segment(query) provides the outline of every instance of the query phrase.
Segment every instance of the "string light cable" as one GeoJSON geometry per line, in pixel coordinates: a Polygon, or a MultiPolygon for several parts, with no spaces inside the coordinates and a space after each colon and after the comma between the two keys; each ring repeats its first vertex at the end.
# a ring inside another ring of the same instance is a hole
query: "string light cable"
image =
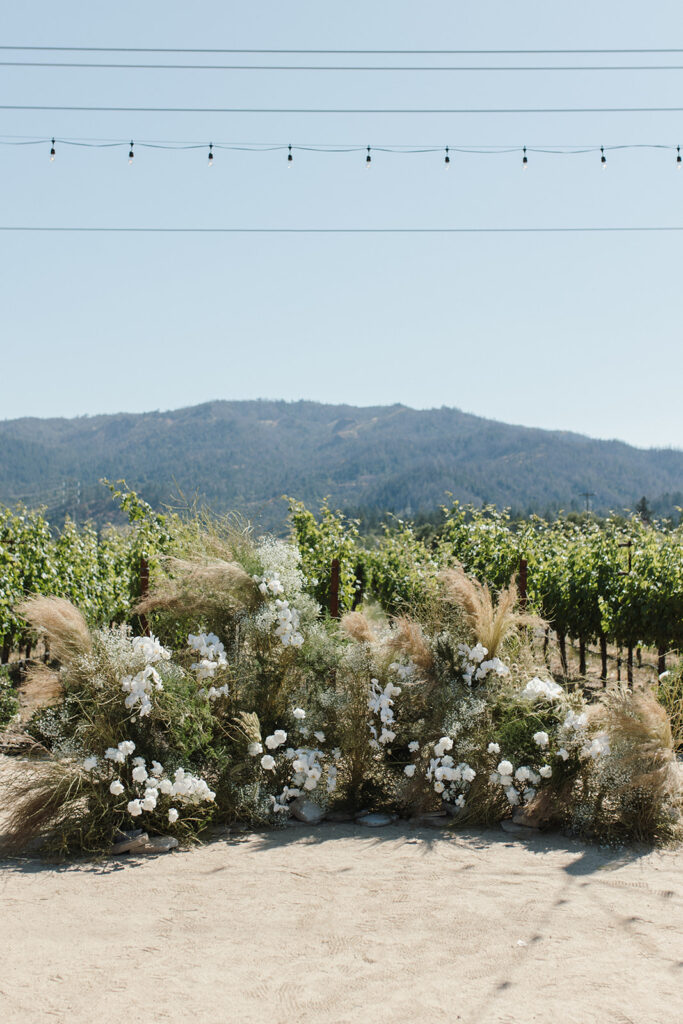
{"type": "Polygon", "coordinates": [[[575,65],[346,65],[324,64],[319,65],[233,64],[130,63],[29,61],[20,61],[0,61],[0,67],[9,68],[75,69],[88,70],[160,70],[308,72],[370,72],[471,73],[484,72],[488,73],[587,72],[682,71],[683,64],[575,65]]]}
{"type": "Polygon", "coordinates": [[[201,141],[139,139],[127,141],[123,139],[16,136],[0,136],[0,146],[13,147],[49,146],[50,159],[54,162],[57,146],[96,149],[128,148],[128,163],[133,163],[136,150],[147,149],[166,151],[181,151],[202,150],[207,152],[209,166],[213,166],[215,150],[262,154],[286,150],[288,167],[293,165],[293,152],[334,155],[366,152],[366,167],[372,163],[372,152],[404,156],[438,153],[444,155],[444,165],[449,166],[452,155],[499,156],[522,153],[522,168],[528,167],[528,154],[571,157],[600,152],[602,167],[606,165],[606,152],[645,150],[676,152],[675,166],[681,167],[680,145],[661,143],[629,143],[610,145],[570,145],[554,146],[500,145],[478,146],[430,144],[389,144],[368,146],[358,143],[325,144],[262,142],[249,143],[224,141],[208,143],[201,141]]]}
{"type": "Polygon", "coordinates": [[[466,56],[488,55],[492,56],[559,55],[645,55],[683,54],[683,48],[610,48],[510,49],[310,49],[204,48],[68,46],[44,46],[10,45],[2,44],[0,51],[21,52],[148,53],[192,54],[246,54],[345,55],[466,56]]]}
{"type": "Polygon", "coordinates": [[[359,115],[445,115],[484,115],[563,114],[638,113],[683,113],[683,107],[676,106],[592,107],[497,108],[326,108],[218,107],[174,107],[71,105],[11,104],[0,104],[0,110],[26,111],[74,112],[126,113],[213,114],[280,114],[359,115]]]}

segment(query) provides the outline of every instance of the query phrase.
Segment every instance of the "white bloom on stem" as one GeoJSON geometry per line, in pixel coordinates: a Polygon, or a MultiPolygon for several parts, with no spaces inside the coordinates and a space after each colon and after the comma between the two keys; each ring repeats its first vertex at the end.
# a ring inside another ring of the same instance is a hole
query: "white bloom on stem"
{"type": "Polygon", "coordinates": [[[121,795],[124,791],[124,787],[120,780],[116,779],[110,783],[109,790],[112,795],[117,796],[121,795]]]}
{"type": "Polygon", "coordinates": [[[511,776],[513,773],[513,766],[511,762],[507,760],[503,760],[498,764],[497,769],[498,773],[502,776],[511,776]]]}
{"type": "Polygon", "coordinates": [[[522,699],[535,700],[541,699],[554,700],[562,696],[564,692],[561,686],[550,680],[543,680],[538,677],[535,677],[527,683],[521,694],[522,699]]]}
{"type": "Polygon", "coordinates": [[[558,750],[557,755],[564,761],[568,760],[569,754],[567,750],[563,747],[558,750]]]}
{"type": "Polygon", "coordinates": [[[419,749],[419,742],[414,740],[408,744],[408,750],[412,753],[416,753],[419,749]]]}
{"type": "Polygon", "coordinates": [[[249,755],[253,757],[257,756],[263,752],[263,748],[260,742],[253,742],[248,745],[247,751],[249,755]]]}
{"type": "Polygon", "coordinates": [[[442,757],[445,753],[453,748],[453,740],[447,736],[443,736],[434,747],[434,752],[437,757],[442,757]]]}
{"type": "Polygon", "coordinates": [[[461,772],[461,776],[464,782],[469,783],[473,781],[476,776],[476,771],[469,766],[470,765],[465,765],[461,772]]]}
{"type": "Polygon", "coordinates": [[[549,765],[545,765],[540,768],[539,773],[542,778],[550,778],[552,775],[552,767],[549,765]]]}
{"type": "Polygon", "coordinates": [[[153,811],[156,806],[156,798],[152,794],[156,791],[148,790],[145,795],[141,802],[142,809],[145,811],[153,811]]]}
{"type": "Polygon", "coordinates": [[[162,778],[159,783],[159,789],[162,794],[166,795],[170,795],[173,789],[173,785],[170,779],[166,778],[162,778]]]}
{"type": "Polygon", "coordinates": [[[163,774],[163,767],[158,761],[154,760],[151,763],[151,774],[158,777],[163,774]]]}
{"type": "Polygon", "coordinates": [[[513,786],[510,786],[504,791],[510,805],[513,806],[518,804],[520,799],[519,795],[517,791],[513,786]]]}
{"type": "Polygon", "coordinates": [[[318,741],[322,743],[325,742],[325,733],[322,731],[316,731],[313,735],[318,741]]]}
{"type": "Polygon", "coordinates": [[[276,762],[274,758],[269,754],[265,754],[261,759],[261,766],[266,770],[274,770],[276,762]]]}
{"type": "Polygon", "coordinates": [[[119,749],[110,747],[105,750],[104,758],[117,763],[125,763],[125,756],[123,752],[119,749]]]}
{"type": "Polygon", "coordinates": [[[302,720],[306,717],[306,713],[304,709],[298,707],[293,710],[293,717],[298,720],[302,720]]]}
{"type": "Polygon", "coordinates": [[[175,823],[178,819],[179,814],[177,808],[171,807],[168,811],[168,820],[170,824],[175,823]]]}
{"type": "Polygon", "coordinates": [[[408,778],[412,778],[414,776],[416,769],[416,764],[409,764],[404,767],[404,773],[408,778]]]}
{"type": "Polygon", "coordinates": [[[140,783],[145,781],[148,777],[148,773],[144,765],[138,765],[133,769],[132,776],[133,780],[140,783]]]}
{"type": "Polygon", "coordinates": [[[285,743],[287,739],[287,734],[284,730],[278,729],[271,735],[266,738],[266,746],[270,749],[275,749],[285,743]]]}
{"type": "Polygon", "coordinates": [[[487,751],[490,754],[500,754],[500,747],[498,743],[492,742],[488,744],[487,751]]]}
{"type": "Polygon", "coordinates": [[[538,731],[533,735],[533,739],[536,744],[541,748],[546,748],[549,743],[549,738],[548,734],[544,731],[538,731]]]}
{"type": "Polygon", "coordinates": [[[440,781],[436,781],[434,784],[434,791],[439,794],[443,793],[445,788],[444,783],[440,781]]]}
{"type": "Polygon", "coordinates": [[[87,771],[92,771],[97,765],[98,758],[94,756],[88,756],[83,762],[83,768],[87,771]]]}
{"type": "Polygon", "coordinates": [[[136,799],[131,801],[127,805],[127,810],[130,815],[134,817],[139,816],[142,812],[142,807],[140,799],[136,799]]]}
{"type": "Polygon", "coordinates": [[[122,741],[118,744],[118,749],[125,757],[129,756],[134,752],[135,748],[135,742],[128,740],[122,741]]]}

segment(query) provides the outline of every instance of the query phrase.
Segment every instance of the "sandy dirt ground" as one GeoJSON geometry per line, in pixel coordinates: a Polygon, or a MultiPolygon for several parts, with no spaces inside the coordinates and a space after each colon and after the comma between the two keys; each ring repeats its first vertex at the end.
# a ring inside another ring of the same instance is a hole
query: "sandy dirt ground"
{"type": "Polygon", "coordinates": [[[52,865],[29,859],[0,861],[0,1021],[4,1024],[130,1024],[204,1022],[267,1024],[462,1022],[466,1024],[669,1024],[680,1019],[683,965],[681,853],[599,849],[557,836],[507,834],[501,831],[450,833],[398,823],[378,830],[356,825],[293,826],[273,833],[219,836],[199,848],[157,856],[52,865]]]}

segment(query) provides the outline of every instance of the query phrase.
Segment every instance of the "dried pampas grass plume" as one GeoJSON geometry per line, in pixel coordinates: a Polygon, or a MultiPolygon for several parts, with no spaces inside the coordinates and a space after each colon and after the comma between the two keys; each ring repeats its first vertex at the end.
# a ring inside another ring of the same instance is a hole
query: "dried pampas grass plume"
{"type": "Polygon", "coordinates": [[[388,644],[390,649],[408,656],[424,675],[429,675],[434,665],[433,654],[425,639],[421,626],[406,616],[399,616],[394,621],[394,629],[388,644]]]}
{"type": "Polygon", "coordinates": [[[467,576],[461,566],[442,570],[439,577],[446,601],[463,609],[466,620],[479,643],[486,647],[490,658],[496,657],[504,641],[518,626],[529,621],[526,616],[517,614],[514,610],[517,599],[517,589],[513,580],[508,587],[500,591],[495,606],[489,587],[467,576]]]}
{"type": "Polygon", "coordinates": [[[340,628],[347,636],[360,643],[373,644],[377,642],[377,637],[365,615],[359,612],[348,612],[340,619],[340,628]]]}
{"type": "Polygon", "coordinates": [[[34,596],[15,607],[16,614],[26,620],[34,630],[45,633],[48,639],[51,653],[63,664],[69,664],[90,654],[92,650],[92,643],[90,631],[83,615],[71,602],[62,598],[54,597],[34,596]]]}
{"type": "Polygon", "coordinates": [[[219,560],[207,562],[190,561],[177,558],[166,558],[163,565],[171,576],[160,582],[135,608],[135,613],[144,614],[154,611],[180,611],[185,615],[192,613],[198,617],[205,613],[210,613],[218,606],[239,610],[256,608],[263,600],[257,584],[238,563],[219,560]]]}

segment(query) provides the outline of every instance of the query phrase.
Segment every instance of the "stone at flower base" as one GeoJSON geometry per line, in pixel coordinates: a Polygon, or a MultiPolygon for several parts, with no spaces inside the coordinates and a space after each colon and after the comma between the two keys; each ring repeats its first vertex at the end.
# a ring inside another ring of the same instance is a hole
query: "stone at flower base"
{"type": "Polygon", "coordinates": [[[369,827],[379,827],[391,824],[397,820],[397,816],[381,812],[372,812],[356,818],[356,822],[361,825],[369,827]]]}
{"type": "Polygon", "coordinates": [[[117,836],[117,840],[114,844],[111,851],[112,855],[117,855],[129,852],[139,852],[149,841],[149,835],[141,830],[131,830],[133,831],[121,833],[117,836]]]}
{"type": "Polygon", "coordinates": [[[174,849],[178,848],[179,842],[177,838],[170,836],[154,836],[149,838],[145,845],[135,851],[135,852],[147,854],[156,854],[167,853],[174,849]]]}
{"type": "Polygon", "coordinates": [[[535,814],[530,808],[517,808],[513,809],[512,820],[515,824],[531,828],[538,829],[541,823],[541,818],[539,814],[535,814]]]}
{"type": "Polygon", "coordinates": [[[354,820],[354,816],[352,813],[343,811],[332,811],[327,814],[325,821],[333,823],[346,823],[354,820]]]}
{"type": "Polygon", "coordinates": [[[325,817],[326,811],[317,804],[305,797],[297,797],[289,806],[292,813],[295,818],[300,821],[309,824],[319,824],[325,817]]]}

